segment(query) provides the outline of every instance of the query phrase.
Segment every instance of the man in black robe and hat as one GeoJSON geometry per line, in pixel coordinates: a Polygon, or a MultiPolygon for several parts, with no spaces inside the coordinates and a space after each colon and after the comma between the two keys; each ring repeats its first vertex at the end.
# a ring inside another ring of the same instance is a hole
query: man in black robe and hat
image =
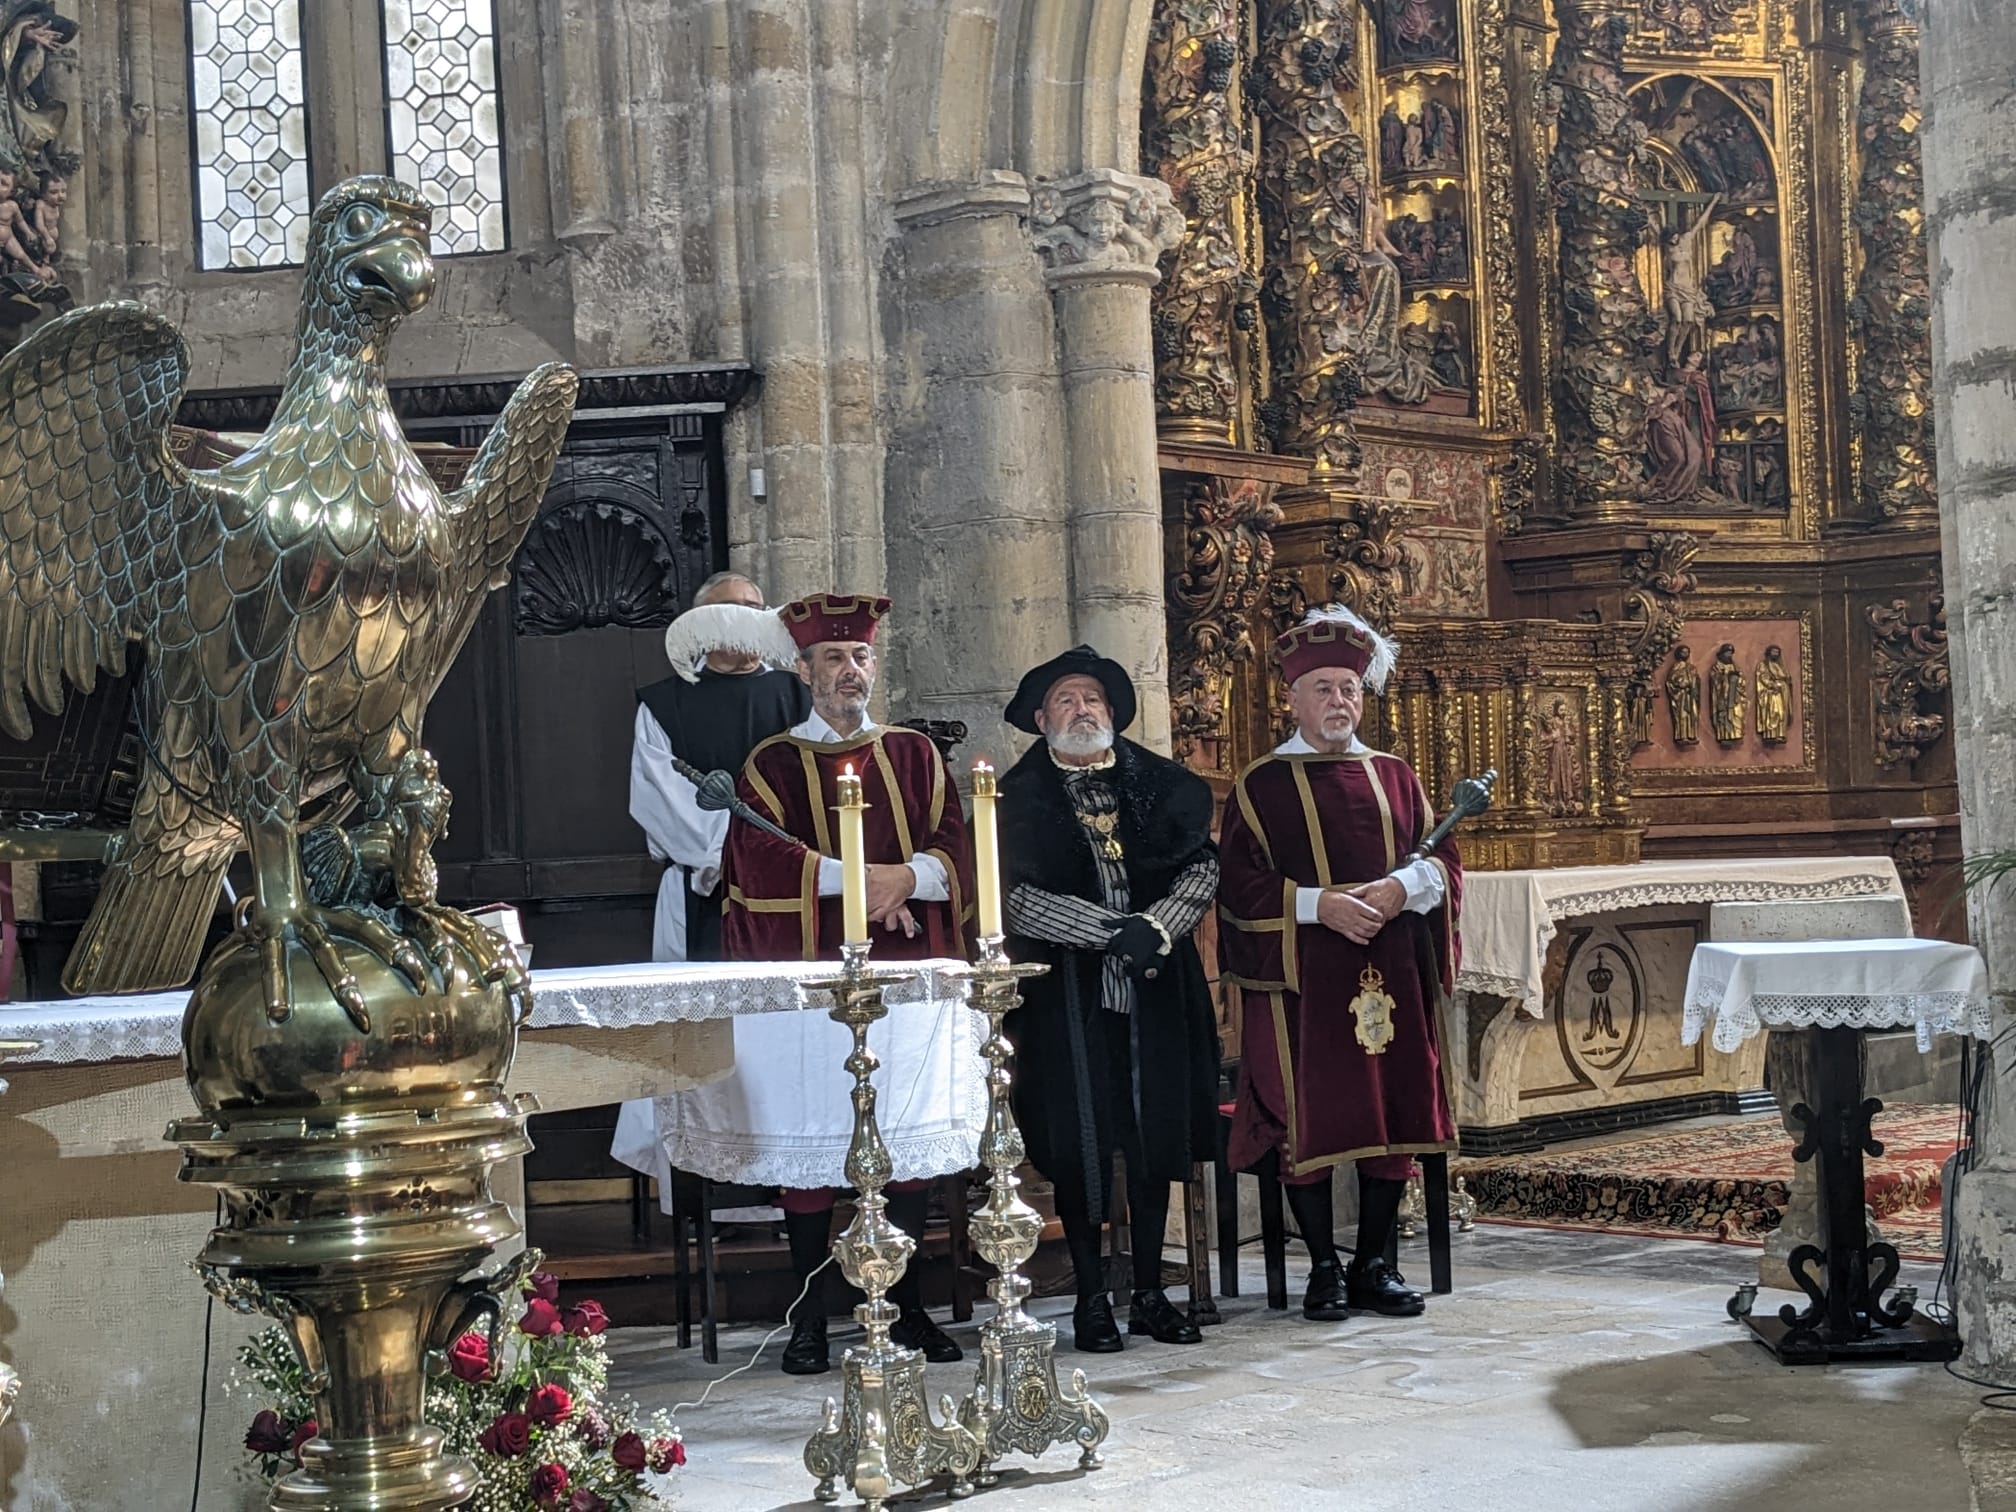
{"type": "Polygon", "coordinates": [[[1007,948],[1013,960],[1046,963],[1052,970],[1023,984],[1023,1004],[1005,1022],[1017,1049],[1016,1108],[1033,1165],[1051,1182],[1076,1274],[1075,1345],[1084,1352],[1113,1352],[1125,1347],[1105,1290],[1099,1232],[1112,1213],[1114,1152],[1125,1159],[1135,1281],[1128,1330],[1167,1343],[1200,1343],[1198,1328],[1171,1304],[1159,1282],[1171,1184],[1213,1149],[1219,1068],[1217,1034],[1208,985],[1192,935],[1217,892],[1218,860],[1210,835],[1214,799],[1203,778],[1119,735],[1136,715],[1136,690],[1119,664],[1082,645],[1027,673],[1005,715],[1011,725],[1042,737],[1002,778],[999,791],[1007,948]]]}

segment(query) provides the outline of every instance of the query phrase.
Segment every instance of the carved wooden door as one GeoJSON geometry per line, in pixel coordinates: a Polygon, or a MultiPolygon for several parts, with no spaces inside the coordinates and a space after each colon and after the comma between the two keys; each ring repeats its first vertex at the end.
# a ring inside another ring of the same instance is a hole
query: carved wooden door
{"type": "Polygon", "coordinates": [[[662,632],[726,552],[717,427],[710,416],[677,415],[644,421],[577,421],[507,589],[492,596],[475,633],[429,709],[425,737],[455,798],[449,835],[437,849],[443,899],[465,906],[496,900],[518,905],[539,966],[649,960],[653,902],[660,873],[628,811],[628,774],[638,687],[666,675],[662,632]]]}

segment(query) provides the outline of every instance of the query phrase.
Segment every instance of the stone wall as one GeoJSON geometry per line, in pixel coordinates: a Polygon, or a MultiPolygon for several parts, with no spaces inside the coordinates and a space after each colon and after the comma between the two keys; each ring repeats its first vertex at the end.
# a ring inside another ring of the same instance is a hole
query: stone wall
{"type": "MultiPolygon", "coordinates": [[[[1923,15],[1924,172],[1932,274],[1934,381],[1943,554],[1963,832],[1969,853],[2016,848],[2016,808],[2008,801],[2016,773],[2016,437],[2016,310],[2008,299],[2008,270],[2016,265],[2016,146],[2008,131],[2009,80],[2016,75],[2016,20],[2003,0],[1936,0],[1923,15]]],[[[1973,1366],[2003,1381],[2016,1371],[2016,1061],[2005,1047],[1995,1054],[1990,1116],[1976,1134],[1985,1161],[1960,1185],[1960,1322],[1973,1366]]],[[[2006,886],[1972,900],[1972,936],[1987,954],[2002,1045],[2016,1018],[2016,895],[2006,886]]]]}
{"type": "MultiPolygon", "coordinates": [[[[395,376],[509,373],[555,357],[597,367],[744,359],[764,380],[727,426],[731,556],[778,598],[829,586],[890,589],[898,599],[885,680],[892,712],[967,720],[979,745],[1007,754],[998,710],[1028,664],[1087,637],[1131,663],[1144,685],[1142,736],[1166,746],[1166,686],[1147,307],[1168,199],[1158,184],[1133,178],[1149,0],[496,0],[511,250],[443,260],[438,299],[392,349],[395,376]],[[1031,186],[1096,173],[1043,219],[1031,186]]],[[[71,277],[88,298],[132,297],[168,311],[189,335],[197,388],[276,382],[296,315],[295,271],[201,272],[195,265],[184,0],[81,0],[71,126],[87,161],[73,216],[71,277]]],[[[305,3],[313,185],[385,166],[378,7],[305,3]]]]}

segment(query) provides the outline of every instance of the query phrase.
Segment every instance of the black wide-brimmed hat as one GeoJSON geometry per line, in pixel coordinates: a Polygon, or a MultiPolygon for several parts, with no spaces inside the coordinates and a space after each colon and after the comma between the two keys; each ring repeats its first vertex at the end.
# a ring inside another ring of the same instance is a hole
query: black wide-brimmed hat
{"type": "Polygon", "coordinates": [[[1031,734],[1040,734],[1035,718],[1050,690],[1060,679],[1075,675],[1091,676],[1101,684],[1110,705],[1116,734],[1129,727],[1137,714],[1136,690],[1127,672],[1117,662],[1101,655],[1090,645],[1079,645],[1026,673],[1004,715],[1012,726],[1031,734]]]}

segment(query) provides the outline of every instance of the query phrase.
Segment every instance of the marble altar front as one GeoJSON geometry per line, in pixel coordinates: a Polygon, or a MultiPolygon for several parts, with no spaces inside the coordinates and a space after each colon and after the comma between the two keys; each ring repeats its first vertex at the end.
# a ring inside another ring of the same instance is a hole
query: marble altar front
{"type": "Polygon", "coordinates": [[[1708,1113],[1768,1110],[1762,1038],[1726,1053],[1683,1036],[1684,986],[1695,946],[1708,938],[1710,908],[1717,904],[1901,896],[1902,883],[1889,857],[1650,862],[1624,866],[1474,872],[1465,877],[1462,968],[1442,1020],[1450,1084],[1466,1152],[1495,1153],[1628,1126],[1708,1113]]]}

